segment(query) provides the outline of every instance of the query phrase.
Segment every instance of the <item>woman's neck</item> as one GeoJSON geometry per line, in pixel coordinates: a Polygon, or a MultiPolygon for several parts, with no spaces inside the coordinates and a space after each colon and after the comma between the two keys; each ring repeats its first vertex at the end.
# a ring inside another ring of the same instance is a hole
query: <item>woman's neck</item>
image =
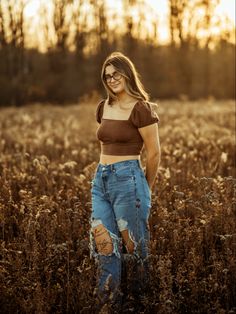
{"type": "Polygon", "coordinates": [[[120,105],[129,103],[136,100],[135,99],[135,98],[131,96],[126,93],[119,93],[121,94],[117,95],[117,100],[116,102],[120,105]]]}

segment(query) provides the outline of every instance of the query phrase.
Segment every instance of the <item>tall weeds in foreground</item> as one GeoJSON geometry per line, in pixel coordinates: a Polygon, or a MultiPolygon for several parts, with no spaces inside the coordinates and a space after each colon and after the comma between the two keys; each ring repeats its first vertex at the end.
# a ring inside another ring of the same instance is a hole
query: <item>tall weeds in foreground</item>
{"type": "MultiPolygon", "coordinates": [[[[91,208],[90,185],[99,157],[99,146],[95,138],[94,105],[83,104],[79,106],[73,105],[65,108],[59,107],[35,105],[19,109],[12,108],[1,110],[0,123],[0,235],[1,243],[0,260],[0,313],[92,313],[94,304],[93,292],[96,279],[96,264],[89,257],[88,239],[89,233],[89,219],[91,208]]],[[[234,113],[233,103],[229,102],[212,103],[208,102],[185,103],[177,102],[163,102],[159,107],[160,122],[159,127],[162,152],[162,158],[156,186],[153,194],[150,220],[151,242],[151,253],[150,257],[151,273],[150,289],[147,296],[143,301],[145,313],[236,313],[236,225],[235,172],[234,113]]],[[[127,295],[126,313],[133,312],[135,303],[127,295]]],[[[146,157],[144,152],[142,159],[144,166],[146,157]]]]}

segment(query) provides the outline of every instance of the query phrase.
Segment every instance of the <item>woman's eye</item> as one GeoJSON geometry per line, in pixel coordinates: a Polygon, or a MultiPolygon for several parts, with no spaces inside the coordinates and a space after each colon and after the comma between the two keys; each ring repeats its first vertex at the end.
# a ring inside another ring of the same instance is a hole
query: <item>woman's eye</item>
{"type": "Polygon", "coordinates": [[[110,75],[111,74],[106,74],[105,76],[105,80],[110,81],[111,81],[112,77],[114,80],[119,80],[121,78],[121,74],[119,72],[115,72],[113,73],[110,75]]]}

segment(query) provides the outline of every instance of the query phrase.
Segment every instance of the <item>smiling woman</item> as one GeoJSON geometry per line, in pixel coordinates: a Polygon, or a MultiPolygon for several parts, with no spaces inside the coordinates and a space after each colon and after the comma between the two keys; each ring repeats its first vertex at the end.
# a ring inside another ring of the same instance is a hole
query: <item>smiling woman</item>
{"type": "Polygon", "coordinates": [[[121,278],[121,273],[126,265],[127,260],[132,261],[133,267],[127,269],[133,279],[128,284],[138,304],[147,289],[149,278],[149,223],[148,219],[150,214],[152,189],[155,183],[160,159],[160,147],[157,123],[159,119],[148,100],[148,96],[141,82],[137,71],[131,60],[120,52],[113,52],[104,62],[101,72],[101,78],[108,97],[99,103],[96,112],[96,120],[100,125],[97,131],[97,137],[101,144],[101,150],[100,159],[92,183],[92,207],[90,241],[91,256],[95,257],[98,264],[97,296],[102,301],[99,307],[107,302],[111,302],[112,306],[120,308],[122,303],[121,278]],[[141,152],[145,145],[147,159],[144,173],[141,163],[141,152]],[[122,253],[122,243],[123,243],[126,251],[122,253]]]}

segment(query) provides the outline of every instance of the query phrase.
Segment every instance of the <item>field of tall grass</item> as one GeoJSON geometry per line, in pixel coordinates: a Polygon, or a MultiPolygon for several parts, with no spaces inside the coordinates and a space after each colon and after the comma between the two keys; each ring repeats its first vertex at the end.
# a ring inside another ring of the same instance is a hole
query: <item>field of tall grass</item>
{"type": "MultiPolygon", "coordinates": [[[[95,300],[93,294],[96,278],[96,264],[89,256],[89,219],[91,208],[90,190],[92,177],[99,159],[100,148],[95,136],[96,127],[95,116],[96,100],[87,100],[82,103],[63,107],[59,106],[36,104],[20,108],[0,108],[0,313],[94,313],[95,300]]],[[[157,111],[160,118],[159,128],[162,156],[156,184],[153,194],[150,220],[151,242],[151,273],[150,290],[143,302],[144,313],[236,313],[236,250],[235,137],[235,109],[233,101],[220,101],[210,100],[193,102],[183,101],[160,101],[157,111]]],[[[123,313],[140,313],[134,301],[128,294],[123,313]]],[[[145,167],[145,151],[142,156],[142,163],[145,167]]]]}

